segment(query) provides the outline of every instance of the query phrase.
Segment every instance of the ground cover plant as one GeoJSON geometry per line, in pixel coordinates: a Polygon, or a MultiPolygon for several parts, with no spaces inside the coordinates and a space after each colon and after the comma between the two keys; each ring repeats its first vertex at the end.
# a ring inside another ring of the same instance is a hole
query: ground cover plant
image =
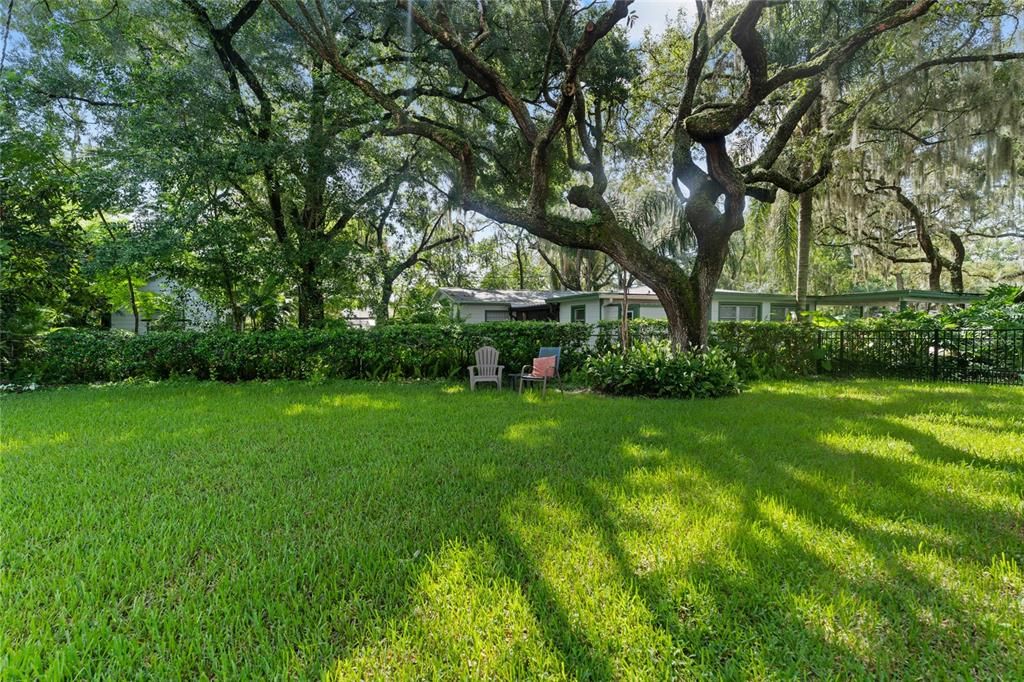
{"type": "Polygon", "coordinates": [[[623,399],[586,394],[518,396],[436,383],[325,382],[224,383],[179,382],[70,388],[4,396],[0,482],[0,678],[404,677],[553,678],[781,677],[1024,678],[1024,421],[1021,388],[909,384],[870,381],[759,383],[741,396],[709,401],[623,399]]]}

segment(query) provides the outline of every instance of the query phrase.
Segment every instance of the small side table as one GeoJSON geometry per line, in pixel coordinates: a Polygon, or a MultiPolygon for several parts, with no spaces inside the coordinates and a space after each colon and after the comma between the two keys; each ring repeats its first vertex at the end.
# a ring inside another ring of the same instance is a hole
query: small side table
{"type": "Polygon", "coordinates": [[[509,373],[505,376],[507,376],[509,380],[510,387],[514,392],[517,388],[517,381],[521,381],[522,373],[509,373]]]}

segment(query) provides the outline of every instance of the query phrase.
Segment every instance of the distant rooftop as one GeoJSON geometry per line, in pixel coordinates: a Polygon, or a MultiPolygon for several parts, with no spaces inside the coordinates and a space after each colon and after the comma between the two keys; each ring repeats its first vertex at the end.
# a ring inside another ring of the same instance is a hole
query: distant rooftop
{"type": "MultiPolygon", "coordinates": [[[[602,300],[615,300],[622,297],[622,289],[610,289],[586,292],[566,290],[515,290],[452,288],[440,288],[437,292],[456,303],[506,305],[514,309],[536,307],[564,301],[598,298],[602,300]]],[[[979,298],[982,294],[908,289],[901,289],[826,295],[808,295],[809,300],[822,305],[865,305],[904,302],[966,303],[979,298]]],[[[791,301],[793,294],[716,289],[716,296],[733,301],[791,301]]],[[[629,297],[656,299],[655,294],[648,286],[629,288],[629,297]]]]}
{"type": "Polygon", "coordinates": [[[514,308],[542,306],[546,305],[547,299],[554,298],[561,294],[573,294],[579,292],[551,290],[512,290],[490,289],[478,289],[443,287],[438,290],[439,294],[443,295],[455,303],[482,304],[500,304],[509,305],[514,308]]]}

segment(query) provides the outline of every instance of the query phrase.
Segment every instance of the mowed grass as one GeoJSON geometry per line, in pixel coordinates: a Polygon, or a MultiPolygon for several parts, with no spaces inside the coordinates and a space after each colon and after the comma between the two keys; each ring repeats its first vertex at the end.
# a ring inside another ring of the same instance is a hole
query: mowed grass
{"type": "Polygon", "coordinates": [[[690,678],[857,677],[1024,678],[1024,391],[1019,389],[866,382],[761,384],[737,398],[697,402],[633,400],[549,393],[547,399],[435,384],[326,383],[168,384],[85,387],[3,398],[0,462],[0,677],[211,678],[690,678]]]}

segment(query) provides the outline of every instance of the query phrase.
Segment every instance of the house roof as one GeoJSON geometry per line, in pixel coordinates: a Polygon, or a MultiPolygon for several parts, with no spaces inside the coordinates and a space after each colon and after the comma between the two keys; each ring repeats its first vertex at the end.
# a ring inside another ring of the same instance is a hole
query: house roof
{"type": "MultiPolygon", "coordinates": [[[[784,294],[747,292],[721,289],[717,289],[715,293],[716,297],[738,302],[757,301],[791,301],[794,296],[784,294]]],[[[620,300],[624,293],[620,290],[603,290],[591,292],[560,292],[547,300],[553,303],[572,300],[584,300],[597,298],[604,300],[620,300]]],[[[649,287],[635,287],[629,289],[629,298],[641,301],[658,301],[657,295],[649,287]]]]}
{"type": "Polygon", "coordinates": [[[861,305],[877,303],[910,302],[967,303],[981,298],[983,294],[910,289],[900,289],[869,292],[858,292],[834,295],[813,296],[809,297],[819,304],[828,305],[861,305]]]}
{"type": "MultiPolygon", "coordinates": [[[[500,290],[496,289],[440,288],[437,293],[456,303],[506,305],[514,309],[544,306],[549,303],[588,300],[621,300],[623,292],[619,290],[607,290],[586,292],[568,291],[500,290]]],[[[822,305],[864,305],[909,302],[967,303],[980,298],[982,294],[909,289],[860,292],[832,295],[810,295],[808,299],[822,305]]],[[[792,294],[764,293],[723,289],[716,289],[715,296],[717,300],[740,303],[765,301],[774,302],[792,302],[794,298],[792,294]]],[[[629,297],[638,301],[658,301],[657,296],[649,287],[629,288],[629,297]]]]}
{"type": "Polygon", "coordinates": [[[473,289],[465,288],[444,287],[438,290],[438,295],[444,296],[453,302],[459,304],[482,304],[507,305],[513,308],[537,307],[546,305],[548,300],[561,293],[576,293],[547,290],[539,291],[527,290],[473,289]]]}

